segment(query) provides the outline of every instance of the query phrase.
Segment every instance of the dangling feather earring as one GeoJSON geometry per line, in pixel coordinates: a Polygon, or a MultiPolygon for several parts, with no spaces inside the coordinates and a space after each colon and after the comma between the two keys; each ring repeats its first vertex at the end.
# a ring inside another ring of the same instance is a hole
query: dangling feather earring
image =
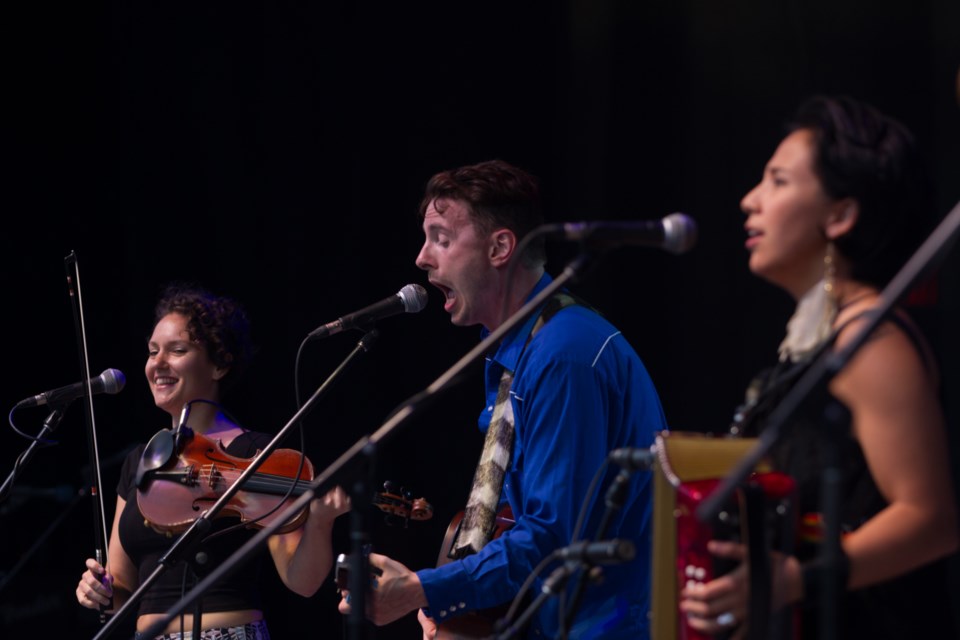
{"type": "Polygon", "coordinates": [[[798,363],[832,334],[834,320],[838,312],[836,293],[836,272],[833,242],[828,242],[824,257],[824,277],[801,298],[795,312],[787,323],[787,334],[779,348],[779,356],[781,361],[789,360],[798,363]]]}

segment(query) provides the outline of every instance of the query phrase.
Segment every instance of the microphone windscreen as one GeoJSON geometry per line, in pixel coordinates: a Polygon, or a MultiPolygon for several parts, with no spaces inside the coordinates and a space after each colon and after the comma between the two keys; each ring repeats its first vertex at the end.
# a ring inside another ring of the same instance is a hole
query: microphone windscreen
{"type": "Polygon", "coordinates": [[[663,249],[676,254],[681,254],[691,250],[696,243],[698,234],[695,221],[684,213],[673,213],[663,218],[664,236],[663,249]]]}
{"type": "Polygon", "coordinates": [[[120,370],[111,368],[103,371],[100,377],[103,383],[103,387],[104,393],[111,394],[115,394],[121,391],[125,385],[125,376],[120,370]]]}
{"type": "Polygon", "coordinates": [[[428,299],[428,294],[425,288],[418,284],[407,284],[397,294],[401,299],[403,303],[405,312],[410,313],[415,313],[423,310],[426,306],[428,299]]]}

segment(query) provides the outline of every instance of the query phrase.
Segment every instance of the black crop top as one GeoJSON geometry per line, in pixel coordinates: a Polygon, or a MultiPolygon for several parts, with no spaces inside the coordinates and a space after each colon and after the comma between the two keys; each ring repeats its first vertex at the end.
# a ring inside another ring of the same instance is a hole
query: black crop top
{"type": "MultiPolygon", "coordinates": [[[[158,532],[146,524],[137,504],[136,475],[139,461],[146,445],[140,445],[128,455],[123,465],[117,491],[126,502],[118,527],[120,540],[124,550],[137,568],[141,585],[156,570],[160,559],[177,539],[178,533],[169,537],[158,532]]],[[[200,599],[203,611],[212,612],[262,608],[257,585],[264,557],[269,557],[269,552],[264,546],[239,566],[232,574],[211,587],[200,599]]],[[[139,605],[138,614],[165,613],[185,595],[205,574],[203,568],[197,568],[186,562],[180,562],[166,570],[144,595],[139,605]]],[[[207,572],[218,566],[252,537],[256,532],[244,527],[201,543],[199,550],[208,556],[207,572]]],[[[264,433],[245,432],[233,440],[225,451],[235,457],[250,458],[269,443],[272,437],[264,433]]],[[[239,518],[224,517],[213,519],[211,534],[238,524],[239,518]]]]}

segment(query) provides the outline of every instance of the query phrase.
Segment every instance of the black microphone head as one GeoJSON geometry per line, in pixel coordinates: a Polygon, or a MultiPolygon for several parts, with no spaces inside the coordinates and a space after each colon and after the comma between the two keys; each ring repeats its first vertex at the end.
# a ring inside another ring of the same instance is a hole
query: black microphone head
{"type": "Polygon", "coordinates": [[[428,299],[428,294],[425,288],[418,284],[407,284],[397,294],[403,303],[404,311],[408,313],[415,313],[423,310],[426,306],[428,299]]]}
{"type": "Polygon", "coordinates": [[[687,252],[697,243],[697,226],[693,219],[682,213],[673,213],[662,219],[664,231],[663,249],[676,254],[681,254],[687,252]]]}
{"type": "Polygon", "coordinates": [[[99,377],[103,387],[103,392],[109,394],[115,394],[121,391],[125,385],[125,375],[117,369],[110,368],[103,371],[99,377]]]}
{"type": "Polygon", "coordinates": [[[636,548],[633,542],[628,539],[619,539],[614,541],[617,543],[617,550],[616,554],[617,558],[625,562],[632,561],[636,555],[636,548]]]}

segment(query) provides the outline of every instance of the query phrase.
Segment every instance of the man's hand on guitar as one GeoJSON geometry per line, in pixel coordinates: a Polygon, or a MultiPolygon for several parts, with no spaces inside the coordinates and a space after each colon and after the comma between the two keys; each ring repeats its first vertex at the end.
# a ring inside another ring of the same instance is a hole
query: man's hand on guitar
{"type": "MultiPolygon", "coordinates": [[[[374,624],[381,626],[394,622],[408,613],[428,605],[423,589],[416,574],[400,563],[380,554],[370,553],[369,558],[370,566],[381,570],[382,574],[378,576],[371,576],[370,588],[367,593],[367,616],[374,624]]],[[[351,610],[349,591],[343,590],[338,609],[342,614],[349,614],[351,610]]]]}

